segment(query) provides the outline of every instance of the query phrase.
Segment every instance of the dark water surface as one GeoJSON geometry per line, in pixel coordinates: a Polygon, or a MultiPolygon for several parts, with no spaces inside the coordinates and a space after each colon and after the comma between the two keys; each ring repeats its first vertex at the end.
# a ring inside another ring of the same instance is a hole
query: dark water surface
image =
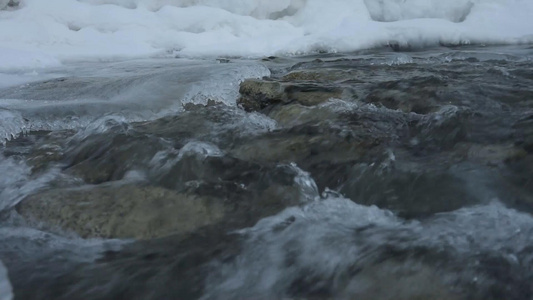
{"type": "Polygon", "coordinates": [[[34,78],[10,73],[18,82],[0,87],[0,137],[8,138],[0,153],[0,260],[6,266],[16,299],[533,299],[533,69],[533,50],[530,46],[441,48],[415,52],[397,52],[387,49],[345,54],[327,54],[287,58],[272,57],[256,60],[229,58],[214,60],[158,59],[129,61],[73,63],[34,78]]]}

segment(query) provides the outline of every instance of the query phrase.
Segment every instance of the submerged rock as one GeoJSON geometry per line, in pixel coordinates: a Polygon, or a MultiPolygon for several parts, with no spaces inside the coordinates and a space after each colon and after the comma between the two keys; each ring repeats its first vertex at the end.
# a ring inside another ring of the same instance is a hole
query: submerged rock
{"type": "Polygon", "coordinates": [[[514,124],[513,128],[516,130],[516,136],[519,138],[518,143],[523,145],[524,149],[530,153],[533,153],[533,115],[523,118],[514,124]]]}
{"type": "Polygon", "coordinates": [[[365,99],[365,102],[379,104],[391,109],[398,109],[405,112],[413,112],[421,114],[426,114],[436,110],[443,90],[446,88],[446,82],[439,77],[429,76],[430,77],[410,78],[407,80],[401,80],[379,83],[365,99]]]}
{"type": "Polygon", "coordinates": [[[23,216],[49,226],[75,232],[85,238],[125,238],[148,239],[174,234],[191,232],[203,226],[215,223],[223,218],[224,214],[222,205],[209,198],[180,193],[159,187],[128,185],[119,186],[105,185],[107,186],[86,187],[71,189],[59,189],[37,194],[27,198],[17,206],[17,211],[23,216]]]}
{"type": "Polygon", "coordinates": [[[388,300],[392,299],[399,300],[421,300],[425,299],[438,300],[459,300],[465,298],[453,292],[450,287],[446,285],[442,276],[436,268],[412,262],[405,262],[401,263],[393,261],[385,261],[378,264],[363,269],[351,280],[342,293],[344,298],[357,299],[388,300]]]}

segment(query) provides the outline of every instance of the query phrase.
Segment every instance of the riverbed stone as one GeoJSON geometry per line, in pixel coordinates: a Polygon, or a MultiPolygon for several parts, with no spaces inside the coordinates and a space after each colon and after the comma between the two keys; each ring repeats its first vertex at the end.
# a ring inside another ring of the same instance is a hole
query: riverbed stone
{"type": "Polygon", "coordinates": [[[74,232],[84,238],[123,238],[150,239],[175,234],[191,232],[201,227],[215,223],[224,217],[223,206],[212,199],[195,195],[180,193],[159,187],[131,185],[127,184],[119,186],[110,185],[51,190],[30,196],[24,200],[17,206],[17,210],[21,215],[34,221],[40,222],[47,226],[74,232]]]}
{"type": "Polygon", "coordinates": [[[270,106],[279,104],[298,103],[305,106],[314,106],[323,103],[332,98],[338,98],[351,97],[352,93],[344,88],[331,84],[318,84],[311,82],[296,83],[292,82],[282,82],[270,80],[262,80],[252,79],[241,82],[240,89],[241,96],[237,102],[241,107],[248,111],[260,111],[270,106]]]}
{"type": "Polygon", "coordinates": [[[399,262],[388,260],[378,264],[364,268],[354,277],[343,293],[343,298],[377,300],[425,300],[429,299],[436,300],[459,300],[464,298],[455,293],[452,288],[445,283],[442,276],[436,268],[411,261],[403,262],[399,262]]]}
{"type": "Polygon", "coordinates": [[[238,104],[248,111],[257,111],[275,103],[283,101],[283,88],[279,82],[254,79],[250,79],[241,83],[239,93],[240,91],[241,96],[238,101],[238,104]]]}

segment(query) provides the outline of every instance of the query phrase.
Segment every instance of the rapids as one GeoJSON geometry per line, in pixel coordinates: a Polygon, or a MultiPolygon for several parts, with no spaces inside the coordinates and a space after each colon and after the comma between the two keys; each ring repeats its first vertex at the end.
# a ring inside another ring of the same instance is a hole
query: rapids
{"type": "MultiPolygon", "coordinates": [[[[503,299],[530,299],[533,294],[533,204],[532,191],[533,149],[533,50],[529,45],[489,47],[440,47],[402,53],[386,48],[338,54],[328,53],[289,57],[264,57],[260,59],[159,57],[102,61],[67,61],[36,73],[8,72],[0,93],[0,137],[3,141],[0,158],[0,258],[7,270],[0,266],[0,299],[35,299],[503,299]]],[[[116,2],[132,10],[143,1],[116,2]]],[[[234,14],[256,13],[256,19],[267,18],[251,8],[234,14]]],[[[104,1],[85,1],[83,5],[100,5],[104,1]]],[[[389,22],[399,16],[387,15],[389,22]]]]}

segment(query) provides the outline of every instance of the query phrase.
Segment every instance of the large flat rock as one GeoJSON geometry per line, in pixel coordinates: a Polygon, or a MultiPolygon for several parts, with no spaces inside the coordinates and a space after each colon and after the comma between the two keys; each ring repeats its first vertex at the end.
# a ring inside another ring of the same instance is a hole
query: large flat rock
{"type": "Polygon", "coordinates": [[[147,239],[160,237],[174,234],[191,232],[200,227],[215,223],[225,215],[222,206],[213,200],[192,195],[178,193],[167,189],[149,186],[123,185],[119,186],[107,185],[103,186],[68,189],[57,189],[34,195],[27,198],[17,206],[17,211],[22,215],[35,221],[42,222],[46,225],[74,232],[85,238],[93,237],[104,238],[126,238],[147,239]]]}

